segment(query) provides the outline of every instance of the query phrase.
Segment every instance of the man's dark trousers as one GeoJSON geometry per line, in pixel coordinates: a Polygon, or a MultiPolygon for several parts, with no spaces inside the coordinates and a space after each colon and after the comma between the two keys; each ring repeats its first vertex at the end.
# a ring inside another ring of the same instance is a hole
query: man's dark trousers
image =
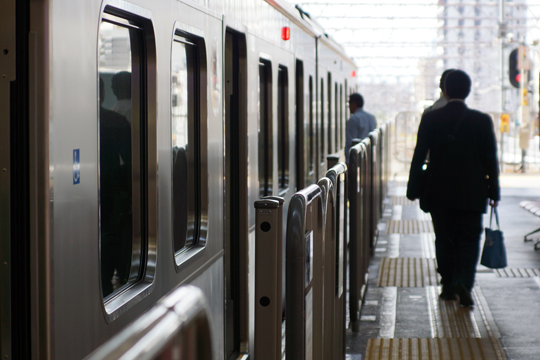
{"type": "Polygon", "coordinates": [[[438,271],[442,278],[441,283],[445,286],[454,286],[458,284],[464,285],[469,291],[473,289],[475,278],[476,268],[478,261],[480,248],[479,244],[482,231],[482,221],[483,215],[481,212],[443,208],[439,208],[431,209],[431,214],[436,237],[436,254],[438,266],[438,271]]]}

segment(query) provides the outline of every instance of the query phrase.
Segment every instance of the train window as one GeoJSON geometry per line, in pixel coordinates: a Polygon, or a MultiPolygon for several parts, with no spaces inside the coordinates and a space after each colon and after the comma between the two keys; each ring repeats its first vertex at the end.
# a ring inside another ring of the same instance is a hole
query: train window
{"type": "Polygon", "coordinates": [[[198,207],[200,196],[200,179],[199,147],[197,127],[199,120],[198,81],[198,61],[197,46],[186,39],[181,37],[176,37],[173,42],[171,64],[171,126],[172,166],[172,217],[174,250],[176,254],[190,248],[197,242],[199,225],[199,211],[198,207]]]}
{"type": "Polygon", "coordinates": [[[207,189],[206,150],[207,146],[206,97],[206,60],[205,42],[201,32],[197,35],[189,34],[177,29],[173,37],[171,52],[171,111],[170,115],[171,137],[171,174],[172,212],[171,216],[172,224],[172,242],[177,272],[202,255],[206,247],[207,211],[208,206],[207,195],[207,189]]]}
{"type": "Polygon", "coordinates": [[[309,140],[309,167],[308,167],[310,177],[313,173],[315,168],[315,154],[314,156],[315,151],[314,140],[315,142],[314,125],[313,111],[314,103],[313,105],[314,100],[313,93],[313,77],[309,75],[309,134],[308,132],[309,140]]]}
{"type": "Polygon", "coordinates": [[[339,144],[340,124],[339,109],[340,103],[337,101],[339,100],[338,93],[339,95],[337,82],[336,81],[334,88],[334,145],[334,151],[336,154],[339,150],[339,148],[340,142],[339,144]]]}
{"type": "Polygon", "coordinates": [[[318,140],[321,142],[319,143],[320,149],[320,164],[324,163],[325,159],[324,144],[324,81],[321,77],[320,88],[320,109],[319,114],[320,112],[320,137],[318,140]]]}
{"type": "Polygon", "coordinates": [[[273,176],[273,141],[272,110],[272,73],[271,62],[260,58],[259,67],[259,78],[258,89],[259,95],[258,102],[259,124],[259,188],[260,196],[267,196],[272,195],[272,190],[273,184],[272,180],[273,176]]]}
{"type": "Polygon", "coordinates": [[[328,146],[327,144],[328,153],[331,153],[333,149],[332,144],[332,130],[333,126],[332,117],[332,85],[331,87],[332,80],[331,75],[332,74],[328,73],[328,80],[327,85],[328,83],[327,92],[328,90],[327,99],[327,136],[328,146]]]}
{"type": "Polygon", "coordinates": [[[295,158],[296,180],[297,180],[295,189],[299,190],[304,188],[308,172],[307,165],[307,158],[309,151],[308,146],[309,142],[308,125],[305,109],[304,88],[304,77],[303,62],[297,59],[296,64],[295,93],[296,137],[295,158]]]}
{"type": "Polygon", "coordinates": [[[283,66],[279,66],[278,81],[278,165],[279,187],[280,197],[286,192],[289,186],[289,130],[288,107],[288,72],[287,68],[283,66]]]}
{"type": "Polygon", "coordinates": [[[345,123],[343,108],[344,101],[343,100],[343,86],[344,85],[340,84],[340,88],[339,109],[339,117],[340,129],[339,133],[340,139],[340,148],[344,148],[344,135],[343,137],[344,131],[344,121],[345,123]]]}
{"type": "Polygon", "coordinates": [[[143,91],[145,85],[142,66],[144,56],[142,51],[143,33],[141,29],[104,19],[101,23],[99,31],[99,99],[100,103],[99,120],[99,176],[101,277],[103,297],[107,299],[113,294],[139,281],[144,273],[143,252],[146,245],[142,233],[142,220],[145,212],[141,195],[144,191],[144,171],[143,164],[146,151],[141,142],[146,136],[143,123],[145,122],[143,91]]]}

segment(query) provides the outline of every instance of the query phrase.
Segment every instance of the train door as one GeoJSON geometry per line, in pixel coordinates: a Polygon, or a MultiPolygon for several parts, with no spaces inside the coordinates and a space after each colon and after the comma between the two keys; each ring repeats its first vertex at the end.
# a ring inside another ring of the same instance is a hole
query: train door
{"type": "Polygon", "coordinates": [[[327,114],[326,112],[327,119],[326,117],[327,125],[327,154],[331,154],[335,153],[334,146],[333,137],[333,133],[335,130],[333,121],[334,117],[332,111],[332,106],[333,96],[332,91],[333,87],[332,80],[332,76],[330,72],[328,72],[327,81],[327,89],[326,108],[327,114]]]}
{"type": "Polygon", "coordinates": [[[309,152],[309,148],[306,147],[307,142],[305,140],[306,136],[309,137],[309,130],[306,131],[305,121],[304,96],[304,72],[303,61],[296,59],[296,80],[295,87],[296,93],[295,97],[296,107],[296,168],[297,190],[300,190],[304,188],[306,183],[306,156],[309,152]]]}
{"type": "Polygon", "coordinates": [[[248,350],[248,280],[247,247],[248,241],[247,220],[248,189],[247,178],[247,103],[246,48],[245,35],[227,28],[225,32],[225,91],[224,95],[225,115],[225,187],[225,264],[225,357],[229,359],[248,350]]]}
{"type": "MultiPolygon", "coordinates": [[[[33,351],[36,358],[40,355],[30,348],[32,325],[31,301],[32,291],[31,281],[35,282],[35,278],[30,270],[37,261],[31,254],[31,236],[37,232],[36,226],[41,225],[35,215],[44,203],[35,201],[31,203],[30,198],[36,200],[38,192],[44,189],[47,181],[30,188],[30,171],[40,171],[39,175],[46,174],[45,168],[29,167],[33,164],[37,164],[36,155],[41,150],[40,156],[47,157],[49,152],[44,151],[47,137],[38,135],[49,132],[38,133],[46,124],[40,114],[45,113],[39,91],[45,92],[46,82],[38,76],[44,73],[44,61],[34,64],[33,72],[29,72],[29,40],[33,41],[33,51],[41,51],[43,17],[34,14],[34,22],[30,24],[30,8],[26,1],[6,1],[0,3],[0,62],[2,73],[0,81],[0,256],[2,267],[0,273],[0,357],[5,359],[30,358],[33,351]],[[34,96],[34,114],[29,113],[29,95],[34,96]],[[35,32],[33,37],[29,36],[31,24],[35,32]],[[35,142],[29,143],[30,135],[34,136],[35,142]],[[31,208],[37,211],[31,213],[31,208]],[[30,215],[35,222],[31,222],[30,215]]],[[[44,298],[40,311],[48,304],[48,300],[44,298]]],[[[44,335],[40,330],[34,328],[37,333],[44,335]]]]}
{"type": "MultiPolygon", "coordinates": [[[[327,96],[327,83],[324,75],[323,76],[319,76],[317,96],[317,108],[318,118],[317,129],[318,157],[316,162],[317,164],[317,179],[319,179],[325,175],[327,170],[326,165],[326,157],[328,149],[327,142],[328,142],[327,125],[327,106],[326,102],[327,96]]],[[[325,74],[326,73],[325,69],[319,66],[318,69],[318,74],[325,74]]]]}
{"type": "Polygon", "coordinates": [[[314,105],[315,97],[315,88],[313,72],[314,64],[296,59],[296,113],[296,164],[297,190],[300,190],[311,184],[316,183],[315,169],[316,157],[316,138],[315,134],[316,130],[315,115],[316,109],[314,105]]]}

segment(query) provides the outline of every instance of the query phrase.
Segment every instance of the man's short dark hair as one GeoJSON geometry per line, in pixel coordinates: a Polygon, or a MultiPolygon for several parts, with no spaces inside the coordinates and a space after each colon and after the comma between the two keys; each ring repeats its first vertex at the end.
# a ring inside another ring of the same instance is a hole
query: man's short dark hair
{"type": "Polygon", "coordinates": [[[358,93],[354,93],[349,96],[349,102],[353,102],[356,104],[358,108],[363,108],[364,102],[363,97],[358,93]]]}
{"type": "Polygon", "coordinates": [[[450,72],[455,71],[455,69],[448,69],[444,71],[441,76],[439,85],[440,89],[444,92],[445,81],[447,76],[450,72]]]}
{"type": "Polygon", "coordinates": [[[465,72],[461,70],[454,70],[447,75],[445,83],[446,95],[451,99],[465,99],[469,95],[471,87],[471,80],[469,76],[465,72]]]}
{"type": "Polygon", "coordinates": [[[131,99],[131,73],[126,71],[122,71],[115,74],[111,79],[111,86],[113,93],[117,96],[118,100],[125,99],[131,99]]]}

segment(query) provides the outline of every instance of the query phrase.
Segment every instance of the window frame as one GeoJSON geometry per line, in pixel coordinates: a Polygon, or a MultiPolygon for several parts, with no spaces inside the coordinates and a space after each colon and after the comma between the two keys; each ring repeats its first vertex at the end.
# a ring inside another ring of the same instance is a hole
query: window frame
{"type": "Polygon", "coordinates": [[[329,155],[333,152],[333,148],[332,144],[333,140],[333,124],[332,101],[332,77],[331,72],[328,72],[327,77],[327,94],[326,101],[327,107],[326,105],[327,117],[327,151],[329,155]]]}
{"type": "MultiPolygon", "coordinates": [[[[106,322],[111,323],[147,296],[153,291],[157,257],[156,249],[157,245],[157,132],[156,109],[156,55],[155,36],[152,17],[149,10],[118,0],[113,5],[103,4],[97,36],[99,36],[102,22],[112,23],[130,29],[140,31],[137,42],[139,47],[137,54],[132,52],[132,108],[138,116],[132,118],[138,120],[132,126],[132,213],[132,240],[139,235],[140,251],[132,251],[132,258],[139,257],[140,261],[137,276],[132,278],[134,271],[130,271],[130,281],[118,291],[103,297],[103,287],[100,279],[100,290],[102,301],[102,308],[106,322]],[[134,56],[138,57],[134,68],[134,56]],[[139,174],[135,179],[134,174],[139,174]]],[[[101,229],[98,234],[99,244],[99,272],[101,277],[102,262],[101,251],[101,229]]],[[[101,213],[100,176],[98,172],[98,209],[101,213]]],[[[99,90],[100,74],[100,64],[96,62],[97,85],[99,90]]],[[[98,97],[97,102],[98,116],[100,113],[100,102],[98,97]]],[[[98,160],[100,156],[100,146],[98,142],[98,160]]],[[[99,139],[100,127],[98,123],[97,130],[99,139]]],[[[99,54],[99,46],[95,53],[99,54]]],[[[101,218],[99,222],[101,228],[101,218]]]]}
{"type": "MultiPolygon", "coordinates": [[[[193,160],[197,169],[197,173],[193,184],[196,188],[195,211],[196,220],[192,222],[197,226],[193,230],[195,240],[192,244],[177,251],[175,248],[173,226],[174,217],[171,210],[170,217],[171,221],[171,244],[175,270],[177,274],[203,256],[207,247],[208,211],[208,182],[207,159],[208,132],[207,123],[208,119],[207,108],[207,54],[205,37],[203,31],[180,22],[175,22],[171,39],[170,76],[168,81],[172,81],[172,49],[175,41],[191,46],[195,46],[197,64],[194,75],[196,96],[194,107],[193,127],[194,133],[190,132],[188,138],[194,140],[196,150],[193,155],[193,160]]],[[[172,192],[173,192],[173,178],[172,127],[172,92],[170,98],[170,128],[171,134],[170,138],[171,159],[170,163],[171,177],[171,209],[174,207],[172,192]]],[[[172,83],[170,83],[169,90],[171,91],[172,83]]],[[[188,123],[188,132],[190,127],[188,123]]],[[[190,223],[188,220],[188,228],[190,223]]]]}
{"type": "Polygon", "coordinates": [[[340,149],[343,149],[345,145],[344,140],[345,126],[346,120],[344,114],[345,114],[343,110],[345,102],[344,100],[343,93],[343,84],[340,84],[340,92],[339,109],[340,115],[339,113],[340,129],[340,149]]]}
{"type": "Polygon", "coordinates": [[[334,144],[334,153],[338,153],[340,148],[340,113],[339,115],[340,100],[338,96],[339,92],[338,91],[338,84],[339,83],[335,82],[334,91],[334,144]]]}
{"type": "Polygon", "coordinates": [[[273,167],[273,142],[274,138],[273,125],[273,85],[272,62],[269,57],[263,57],[262,54],[259,58],[258,87],[258,150],[258,167],[259,195],[260,197],[273,195],[273,178],[274,174],[273,167]],[[261,71],[265,72],[266,89],[261,89],[261,71]],[[260,100],[264,95],[264,101],[260,100]],[[264,106],[264,110],[260,109],[264,106]]]}
{"type": "Polygon", "coordinates": [[[315,175],[316,161],[316,137],[315,133],[316,127],[314,116],[314,106],[316,106],[314,103],[314,92],[313,75],[309,75],[308,84],[308,91],[309,103],[308,107],[309,125],[309,129],[308,133],[309,139],[308,168],[307,166],[309,178],[315,175]]]}
{"type": "Polygon", "coordinates": [[[289,131],[289,74],[288,67],[280,64],[278,67],[277,107],[278,135],[277,143],[278,147],[278,190],[279,196],[284,196],[288,191],[290,187],[290,163],[289,159],[290,151],[289,140],[290,136],[289,131]]]}
{"type": "Polygon", "coordinates": [[[324,104],[325,100],[324,91],[324,79],[322,76],[320,79],[320,87],[319,96],[320,94],[319,103],[319,118],[320,122],[319,127],[319,132],[320,136],[318,137],[319,145],[319,163],[320,161],[319,167],[324,165],[326,159],[325,148],[325,110],[324,104]]]}

